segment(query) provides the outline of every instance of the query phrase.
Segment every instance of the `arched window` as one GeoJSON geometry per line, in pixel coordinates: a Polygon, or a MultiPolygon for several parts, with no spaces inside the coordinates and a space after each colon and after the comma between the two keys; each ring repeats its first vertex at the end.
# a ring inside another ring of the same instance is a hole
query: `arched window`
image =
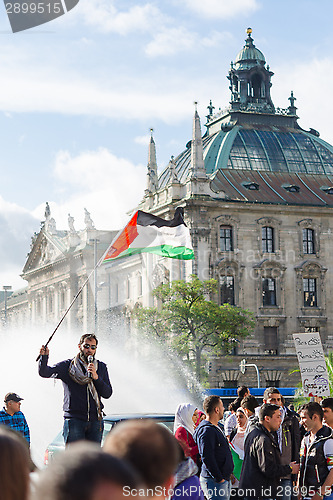
{"type": "Polygon", "coordinates": [[[262,96],[261,88],[262,80],[259,74],[257,74],[257,73],[253,75],[251,79],[251,96],[257,99],[261,98],[262,96]]]}

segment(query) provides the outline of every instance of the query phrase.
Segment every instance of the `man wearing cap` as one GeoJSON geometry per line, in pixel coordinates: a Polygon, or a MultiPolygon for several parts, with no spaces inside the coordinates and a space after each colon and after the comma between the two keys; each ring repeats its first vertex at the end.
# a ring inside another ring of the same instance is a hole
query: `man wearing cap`
{"type": "Polygon", "coordinates": [[[13,429],[21,433],[26,439],[30,446],[30,433],[29,428],[24,415],[20,410],[21,402],[23,399],[15,393],[7,393],[4,399],[5,406],[1,412],[0,410],[0,424],[7,425],[13,429]]]}

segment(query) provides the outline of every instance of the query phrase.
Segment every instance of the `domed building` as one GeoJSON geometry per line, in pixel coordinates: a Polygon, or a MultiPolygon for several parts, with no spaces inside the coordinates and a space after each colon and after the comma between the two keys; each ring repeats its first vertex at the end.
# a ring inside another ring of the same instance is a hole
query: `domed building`
{"type": "MultiPolygon", "coordinates": [[[[194,271],[201,279],[216,278],[219,283],[219,303],[230,303],[255,312],[256,324],[254,335],[239,344],[233,356],[214,360],[209,378],[213,386],[232,386],[249,380],[250,371],[243,380],[238,368],[241,358],[258,365],[263,376],[262,385],[293,386],[298,382],[298,374],[289,374],[297,365],[292,333],[319,331],[325,350],[332,346],[332,308],[333,284],[332,277],[333,261],[331,248],[333,193],[333,147],[321,139],[317,130],[306,131],[299,127],[293,91],[289,98],[289,106],[284,109],[274,107],[270,93],[272,74],[261,51],[255,47],[249,28],[246,43],[231,65],[228,76],[232,98],[228,107],[215,113],[213,103],[209,103],[205,135],[201,135],[200,118],[195,109],[192,139],[178,156],[172,157],[167,167],[157,176],[155,143],[151,137],[149,152],[147,189],[140,208],[166,218],[171,217],[178,206],[184,207],[186,221],[191,231],[196,260],[191,263],[162,262],[167,279],[185,278],[194,271]]],[[[254,372],[253,386],[256,380],[254,372]]]]}
{"type": "MultiPolygon", "coordinates": [[[[203,137],[197,108],[194,113],[192,138],[181,153],[173,157],[158,176],[155,142],[152,135],[149,146],[146,189],[139,208],[170,220],[178,207],[183,207],[187,224],[190,229],[195,256],[194,261],[180,261],[149,254],[140,254],[114,261],[100,267],[65,320],[66,327],[90,328],[109,325],[117,318],[116,328],[119,334],[119,316],[125,312],[126,322],[130,323],[130,311],[139,303],[145,306],[154,306],[152,291],[160,283],[177,279],[186,279],[193,273],[201,279],[217,278],[219,284],[218,299],[220,304],[227,303],[254,311],[256,322],[254,334],[238,344],[232,355],[211,360],[209,378],[212,387],[256,386],[256,372],[249,369],[244,377],[239,369],[240,360],[245,359],[259,368],[262,386],[295,386],[299,380],[299,373],[289,373],[298,367],[292,333],[319,331],[325,351],[333,347],[333,254],[331,250],[333,229],[333,147],[321,139],[316,129],[306,131],[299,127],[293,91],[289,98],[289,107],[282,109],[274,106],[270,93],[272,74],[262,53],[254,44],[250,28],[244,46],[231,65],[228,75],[231,97],[228,107],[215,113],[210,101],[203,137]]],[[[68,230],[58,231],[48,209],[40,233],[35,235],[22,275],[28,282],[27,290],[11,295],[6,304],[9,319],[15,320],[15,312],[23,310],[18,316],[25,323],[39,319],[54,322],[58,321],[102,254],[115,233],[97,231],[86,211],[85,230],[76,231],[70,216],[68,230]]],[[[131,347],[141,340],[131,337],[131,347]]]]}

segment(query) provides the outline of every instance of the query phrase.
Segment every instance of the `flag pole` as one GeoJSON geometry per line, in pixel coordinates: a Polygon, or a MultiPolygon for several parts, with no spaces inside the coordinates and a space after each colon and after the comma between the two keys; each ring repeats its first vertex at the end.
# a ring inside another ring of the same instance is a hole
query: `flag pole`
{"type": "MultiPolygon", "coordinates": [[[[119,234],[119,231],[107,248],[107,249],[92,270],[72,300],[70,304],[58,323],[55,328],[51,335],[44,346],[47,347],[50,342],[58,329],[62,323],[75,302],[88,282],[92,275],[99,266],[100,266],[108,252],[110,248],[116,240],[119,234]]],[[[36,359],[36,362],[38,362],[40,358],[40,353],[36,359]]]]}

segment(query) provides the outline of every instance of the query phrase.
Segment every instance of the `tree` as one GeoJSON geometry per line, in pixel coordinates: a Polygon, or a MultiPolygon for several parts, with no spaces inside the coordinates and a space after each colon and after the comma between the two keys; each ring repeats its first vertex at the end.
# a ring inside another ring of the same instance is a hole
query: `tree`
{"type": "Polygon", "coordinates": [[[204,354],[208,353],[217,355],[228,354],[239,338],[244,338],[253,330],[254,326],[253,314],[247,310],[227,304],[219,305],[213,301],[207,299],[217,291],[217,281],[213,279],[202,281],[193,275],[189,283],[182,280],[160,285],[154,290],[153,294],[159,301],[159,307],[147,308],[137,308],[134,312],[139,327],[151,333],[152,331],[159,339],[168,341],[183,358],[187,359],[194,367],[197,378],[200,380],[204,354]]]}

